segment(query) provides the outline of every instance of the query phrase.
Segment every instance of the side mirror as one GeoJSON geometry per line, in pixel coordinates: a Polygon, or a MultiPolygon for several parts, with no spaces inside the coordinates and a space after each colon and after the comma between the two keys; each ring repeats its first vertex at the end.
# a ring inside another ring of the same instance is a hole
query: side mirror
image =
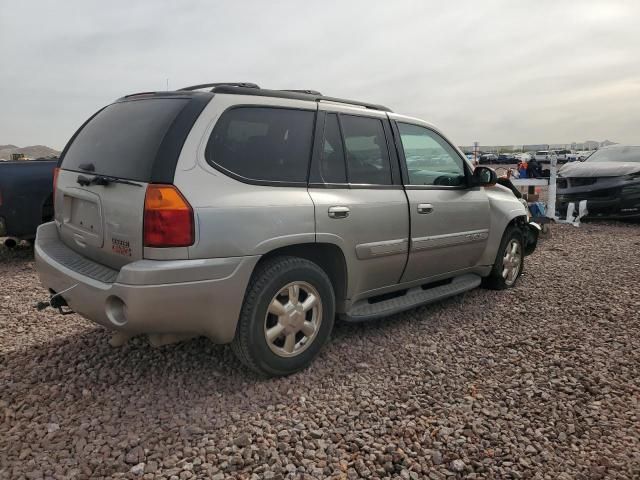
{"type": "Polygon", "coordinates": [[[475,168],[472,176],[473,180],[473,186],[492,186],[496,184],[497,180],[497,175],[493,169],[483,166],[479,166],[475,168]]]}

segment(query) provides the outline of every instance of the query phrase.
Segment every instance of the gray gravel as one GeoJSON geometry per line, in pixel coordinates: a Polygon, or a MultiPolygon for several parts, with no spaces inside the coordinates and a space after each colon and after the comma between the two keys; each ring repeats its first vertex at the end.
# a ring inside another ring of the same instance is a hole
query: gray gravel
{"type": "Polygon", "coordinates": [[[433,478],[640,478],[640,225],[587,224],[579,228],[555,226],[553,234],[529,260],[519,287],[507,292],[474,291],[457,298],[365,325],[338,325],[332,340],[311,368],[287,379],[258,379],[238,365],[227,347],[213,345],[203,339],[155,349],[140,338],[117,350],[108,345],[108,332],[78,317],[36,312],[31,306],[45,294],[35,278],[30,250],[0,251],[0,478],[231,478],[433,478]]]}

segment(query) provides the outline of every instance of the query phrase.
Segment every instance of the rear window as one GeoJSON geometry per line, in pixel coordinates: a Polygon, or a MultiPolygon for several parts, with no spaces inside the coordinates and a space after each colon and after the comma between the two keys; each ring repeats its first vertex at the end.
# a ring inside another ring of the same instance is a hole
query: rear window
{"type": "Polygon", "coordinates": [[[188,99],[165,99],[128,100],[110,105],[101,111],[84,126],[73,141],[63,159],[62,168],[77,171],[87,170],[92,173],[141,181],[149,181],[158,149],[172,122],[189,101],[188,99]]]}
{"type": "Polygon", "coordinates": [[[207,161],[214,166],[225,170],[246,180],[291,183],[306,183],[312,143],[315,112],[311,111],[268,107],[240,107],[225,111],[216,124],[207,145],[206,154],[207,161]]]}

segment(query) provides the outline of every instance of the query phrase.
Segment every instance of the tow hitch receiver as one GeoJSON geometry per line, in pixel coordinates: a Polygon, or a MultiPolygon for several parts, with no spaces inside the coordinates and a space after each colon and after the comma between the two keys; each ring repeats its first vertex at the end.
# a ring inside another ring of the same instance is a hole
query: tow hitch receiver
{"type": "Polygon", "coordinates": [[[66,315],[76,313],[70,309],[66,301],[61,294],[66,292],[78,285],[76,284],[71,287],[66,289],[59,293],[57,293],[50,289],[51,296],[48,301],[40,302],[36,303],[36,308],[39,312],[49,307],[59,310],[57,311],[62,315],[66,315]]]}

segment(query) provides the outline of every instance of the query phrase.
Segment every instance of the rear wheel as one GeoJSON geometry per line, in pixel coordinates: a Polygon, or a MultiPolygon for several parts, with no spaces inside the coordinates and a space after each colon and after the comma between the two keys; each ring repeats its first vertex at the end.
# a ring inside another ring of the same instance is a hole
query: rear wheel
{"type": "Polygon", "coordinates": [[[484,286],[491,289],[499,290],[513,287],[522,273],[524,265],[524,260],[523,235],[519,228],[515,226],[510,226],[505,232],[502,239],[493,268],[489,276],[484,279],[484,286]]]}
{"type": "Polygon", "coordinates": [[[242,363],[259,374],[271,376],[287,375],[307,367],[317,355],[328,338],[333,327],[335,311],[335,297],[330,281],[326,274],[318,265],[305,259],[294,257],[280,257],[264,262],[254,274],[246,293],[232,347],[235,354],[242,363]]]}

